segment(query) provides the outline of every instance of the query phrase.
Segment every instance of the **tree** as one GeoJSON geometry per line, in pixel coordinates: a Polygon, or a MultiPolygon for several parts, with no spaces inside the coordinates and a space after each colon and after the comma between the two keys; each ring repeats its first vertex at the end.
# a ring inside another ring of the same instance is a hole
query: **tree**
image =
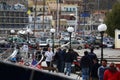
{"type": "Polygon", "coordinates": [[[118,2],[119,3],[115,3],[113,6],[111,11],[109,12],[108,13],[106,16],[105,22],[108,28],[107,31],[108,35],[110,35],[112,37],[116,36],[115,35],[115,31],[114,33],[115,29],[120,29],[120,3],[118,2]]]}

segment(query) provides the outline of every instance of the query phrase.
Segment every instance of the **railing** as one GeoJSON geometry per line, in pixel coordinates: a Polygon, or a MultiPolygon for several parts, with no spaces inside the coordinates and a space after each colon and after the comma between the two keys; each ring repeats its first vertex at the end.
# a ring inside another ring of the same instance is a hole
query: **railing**
{"type": "Polygon", "coordinates": [[[14,49],[8,48],[2,48],[0,49],[5,51],[1,53],[0,54],[0,60],[4,60],[10,56],[13,50],[14,49]]]}
{"type": "MultiPolygon", "coordinates": [[[[114,58],[116,57],[111,58],[107,58],[107,57],[103,59],[107,60],[108,63],[112,62],[116,63],[120,63],[120,57],[114,58]]],[[[82,56],[80,56],[79,55],[78,60],[80,60],[82,56]]],[[[100,56],[99,59],[98,57],[99,61],[101,60],[100,56]]]]}
{"type": "MultiPolygon", "coordinates": [[[[120,62],[120,58],[103,58],[106,59],[108,63],[112,62],[116,63],[120,62]]],[[[101,58],[97,58],[100,60],[101,60],[101,58]]]]}
{"type": "Polygon", "coordinates": [[[8,63],[0,62],[0,77],[1,75],[0,79],[3,80],[74,80],[69,78],[68,78],[61,75],[59,75],[55,74],[40,70],[34,69],[27,67],[17,65],[8,63]]]}

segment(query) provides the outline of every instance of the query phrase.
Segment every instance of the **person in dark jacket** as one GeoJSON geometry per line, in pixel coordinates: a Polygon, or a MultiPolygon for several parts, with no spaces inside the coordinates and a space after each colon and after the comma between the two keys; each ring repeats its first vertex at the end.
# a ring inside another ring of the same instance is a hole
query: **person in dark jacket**
{"type": "Polygon", "coordinates": [[[92,67],[91,74],[91,80],[99,80],[98,75],[98,69],[101,65],[97,62],[99,61],[97,58],[93,60],[94,63],[92,67]]]}
{"type": "Polygon", "coordinates": [[[60,49],[62,48],[58,48],[55,54],[54,58],[57,65],[58,71],[59,72],[64,72],[64,57],[65,53],[60,49]]]}
{"type": "Polygon", "coordinates": [[[89,54],[88,55],[90,58],[92,62],[92,64],[94,64],[93,60],[98,58],[97,57],[97,56],[94,52],[94,48],[91,48],[89,54]]]}
{"type": "Polygon", "coordinates": [[[77,62],[77,57],[80,55],[75,51],[73,49],[74,60],[76,60],[77,62]]]}
{"type": "Polygon", "coordinates": [[[94,59],[97,59],[97,56],[94,52],[94,48],[93,46],[90,50],[89,54],[88,55],[91,60],[90,71],[90,73],[94,64],[93,60],[94,62],[94,59]]]}
{"type": "Polygon", "coordinates": [[[84,54],[85,55],[81,58],[80,63],[82,74],[82,80],[89,80],[90,74],[90,70],[89,72],[90,69],[91,61],[88,55],[88,51],[85,51],[84,54]]]}
{"type": "Polygon", "coordinates": [[[69,49],[67,53],[65,55],[65,69],[64,73],[66,76],[66,73],[69,77],[71,73],[71,69],[72,67],[71,66],[73,62],[74,58],[73,55],[74,57],[73,52],[73,50],[71,49],[69,49]]]}

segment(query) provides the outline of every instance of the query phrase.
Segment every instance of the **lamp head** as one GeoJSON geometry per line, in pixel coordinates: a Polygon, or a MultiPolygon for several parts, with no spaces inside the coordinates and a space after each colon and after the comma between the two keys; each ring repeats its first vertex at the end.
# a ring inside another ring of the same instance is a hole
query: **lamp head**
{"type": "Polygon", "coordinates": [[[51,33],[55,33],[55,29],[53,28],[51,28],[50,31],[51,33]]]}
{"type": "Polygon", "coordinates": [[[26,31],[26,33],[34,34],[33,33],[33,32],[29,27],[26,31]]]}
{"type": "Polygon", "coordinates": [[[108,30],[107,29],[107,28],[106,24],[100,24],[98,27],[98,31],[101,32],[108,30]]]}
{"type": "Polygon", "coordinates": [[[15,30],[11,30],[10,33],[13,33],[11,34],[15,33],[15,30]]]}
{"type": "Polygon", "coordinates": [[[69,32],[73,32],[74,30],[74,28],[72,27],[68,27],[67,30],[69,32]]]}

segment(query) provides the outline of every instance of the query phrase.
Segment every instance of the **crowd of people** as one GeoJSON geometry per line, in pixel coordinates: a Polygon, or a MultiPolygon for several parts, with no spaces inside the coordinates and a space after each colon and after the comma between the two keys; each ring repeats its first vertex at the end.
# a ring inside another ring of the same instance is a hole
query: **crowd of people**
{"type": "Polygon", "coordinates": [[[89,52],[87,51],[84,52],[84,56],[81,58],[80,63],[81,70],[82,74],[82,80],[120,80],[120,70],[116,67],[115,63],[111,62],[113,63],[108,64],[107,61],[108,60],[103,59],[101,64],[100,64],[98,59],[95,53],[93,52],[94,48],[89,52]]]}
{"type": "MultiPolygon", "coordinates": [[[[91,48],[89,53],[89,51],[84,51],[84,57],[83,55],[79,61],[77,59],[77,58],[79,55],[77,52],[72,49],[67,49],[69,50],[65,49],[57,48],[54,53],[50,47],[43,48],[43,49],[36,47],[36,51],[33,56],[32,55],[33,60],[39,61],[41,59],[41,55],[44,55],[44,57],[42,61],[45,61],[47,65],[47,67],[54,67],[54,64],[57,65],[58,72],[64,73],[66,75],[70,76],[72,71],[72,64],[74,63],[72,62],[78,61],[79,64],[79,67],[82,74],[82,80],[120,80],[120,72],[117,68],[114,63],[110,63],[108,66],[107,60],[103,59],[101,64],[100,64],[98,59],[95,53],[94,52],[94,48],[91,48]]],[[[30,57],[28,53],[29,53],[29,50],[27,45],[25,43],[22,47],[22,49],[24,52],[24,54],[28,57],[24,57],[22,54],[22,57],[27,58],[29,58],[30,57]]],[[[38,64],[41,65],[41,64],[42,63],[38,64]]]]}

